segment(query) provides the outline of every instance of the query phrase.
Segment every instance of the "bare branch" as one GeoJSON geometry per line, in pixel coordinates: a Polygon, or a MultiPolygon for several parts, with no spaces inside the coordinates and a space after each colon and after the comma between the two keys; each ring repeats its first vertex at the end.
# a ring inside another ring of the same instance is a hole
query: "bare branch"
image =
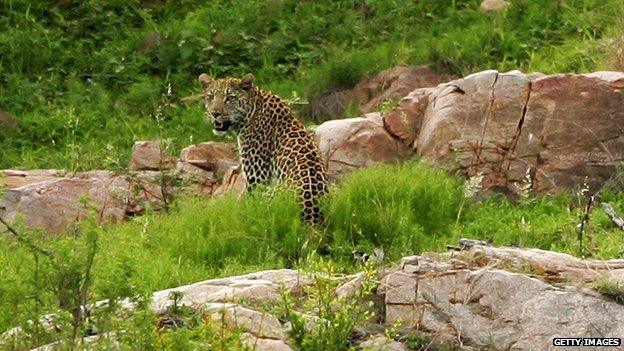
{"type": "Polygon", "coordinates": [[[0,216],[0,222],[6,227],[7,231],[13,235],[16,239],[16,240],[25,245],[30,249],[35,252],[42,254],[50,259],[54,263],[56,263],[55,257],[52,252],[47,249],[40,247],[21,235],[21,234],[6,221],[0,216]]]}
{"type": "Polygon", "coordinates": [[[617,214],[612,205],[606,202],[601,202],[601,206],[605,213],[608,215],[612,222],[622,230],[624,230],[624,219],[623,219],[617,214]]]}
{"type": "Polygon", "coordinates": [[[196,102],[200,100],[204,97],[204,96],[203,92],[202,94],[197,94],[185,97],[180,99],[180,104],[184,106],[190,105],[192,103],[196,102]]]}
{"type": "Polygon", "coordinates": [[[580,227],[578,235],[579,247],[579,256],[582,256],[583,250],[582,242],[583,238],[586,228],[589,224],[591,210],[596,198],[594,195],[588,196],[588,198],[583,214],[583,218],[580,227]]]}

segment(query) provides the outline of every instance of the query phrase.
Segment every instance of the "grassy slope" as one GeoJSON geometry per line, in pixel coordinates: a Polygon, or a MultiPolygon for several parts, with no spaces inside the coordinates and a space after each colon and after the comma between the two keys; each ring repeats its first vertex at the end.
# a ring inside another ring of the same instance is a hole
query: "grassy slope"
{"type": "Polygon", "coordinates": [[[10,112],[22,121],[22,131],[4,131],[0,135],[0,167],[31,168],[51,167],[77,169],[124,167],[131,144],[138,139],[164,138],[171,140],[171,152],[176,152],[183,145],[212,138],[203,120],[201,106],[183,107],[178,105],[179,98],[198,91],[194,80],[200,72],[207,72],[220,76],[253,72],[261,84],[289,98],[294,95],[308,97],[322,90],[350,86],[360,77],[397,64],[428,64],[440,70],[461,75],[485,69],[542,71],[546,73],[591,70],[608,67],[615,62],[604,54],[607,39],[617,36],[617,20],[623,6],[621,0],[570,0],[547,2],[514,0],[511,8],[503,15],[488,15],[478,10],[479,0],[446,0],[406,2],[393,0],[320,2],[291,0],[198,2],[186,0],[168,1],[53,1],[11,0],[0,4],[0,26],[8,29],[0,32],[0,109],[10,112]],[[147,50],[142,40],[155,31],[163,33],[159,46],[147,50]]]}
{"type": "MultiPolygon", "coordinates": [[[[388,262],[403,256],[429,250],[443,250],[445,244],[455,244],[460,237],[492,239],[495,245],[515,245],[535,247],[579,254],[578,225],[582,219],[583,197],[573,195],[524,200],[515,204],[494,198],[477,202],[463,198],[462,181],[418,163],[411,162],[400,166],[382,166],[356,172],[334,189],[324,206],[329,222],[323,231],[311,236],[299,221],[299,209],[288,193],[276,193],[271,198],[260,192],[242,201],[230,196],[214,199],[195,198],[180,200],[169,214],[150,214],[136,218],[121,226],[99,228],[84,224],[81,237],[50,241],[33,240],[57,253],[65,265],[62,270],[51,266],[46,257],[34,255],[9,236],[0,237],[0,325],[0,331],[36,315],[56,309],[58,292],[53,292],[67,275],[58,272],[84,268],[89,244],[97,236],[98,253],[95,258],[92,300],[147,294],[152,291],[217,276],[228,275],[259,269],[308,266],[311,261],[310,254],[320,247],[336,265],[338,270],[349,271],[359,268],[352,255],[353,250],[372,253],[374,248],[383,248],[388,262]]],[[[624,258],[624,237],[601,211],[594,211],[582,246],[584,255],[605,258],[624,258]]],[[[620,213],[624,212],[624,196],[605,193],[602,198],[612,202],[620,213]]]]}
{"type": "MultiPolygon", "coordinates": [[[[253,72],[262,84],[286,96],[311,96],[321,90],[351,86],[359,77],[396,64],[426,64],[460,75],[487,68],[536,70],[548,73],[621,67],[621,56],[607,54],[621,38],[624,27],[614,25],[622,8],[621,0],[571,0],[548,3],[519,0],[503,15],[485,15],[477,10],[480,1],[419,1],[407,7],[403,1],[341,1],[334,4],[293,0],[200,2],[191,1],[153,2],[91,0],[81,2],[5,1],[1,6],[0,25],[9,29],[0,33],[0,107],[21,119],[23,129],[0,132],[0,167],[123,168],[133,140],[148,138],[169,138],[173,153],[182,145],[212,138],[202,116],[201,106],[178,107],[178,98],[196,92],[195,77],[204,70],[220,76],[253,72]],[[155,29],[165,34],[159,47],[149,50],[139,50],[142,39],[155,29]]],[[[310,266],[310,254],[320,246],[343,272],[357,268],[351,251],[370,251],[382,246],[389,260],[426,250],[440,250],[460,237],[492,238],[496,245],[532,246],[576,254],[605,258],[624,257],[624,240],[602,212],[593,212],[590,229],[581,246],[577,236],[584,199],[575,195],[524,200],[515,204],[495,198],[477,202],[463,198],[460,181],[415,163],[392,168],[384,167],[357,172],[335,190],[325,205],[329,226],[308,241],[309,233],[300,225],[296,204],[284,193],[270,199],[260,194],[241,201],[232,198],[179,200],[169,214],[149,214],[119,226],[104,228],[83,224],[81,237],[43,242],[32,232],[32,240],[55,251],[64,263],[60,269],[6,235],[0,238],[0,331],[58,308],[59,282],[75,281],[86,264],[90,244],[97,242],[91,300],[145,295],[152,291],[212,277],[264,268],[310,266]]],[[[133,321],[138,342],[154,345],[153,320],[133,321]]],[[[604,195],[622,213],[624,209],[623,195],[604,195]]],[[[109,320],[99,328],[112,328],[109,320]]]]}

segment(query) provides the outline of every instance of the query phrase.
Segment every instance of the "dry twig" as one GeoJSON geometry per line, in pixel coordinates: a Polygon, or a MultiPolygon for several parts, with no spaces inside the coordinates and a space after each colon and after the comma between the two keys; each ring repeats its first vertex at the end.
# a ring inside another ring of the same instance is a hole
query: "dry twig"
{"type": "Polygon", "coordinates": [[[14,228],[6,221],[0,216],[0,222],[6,227],[6,231],[12,234],[17,240],[25,245],[30,249],[35,252],[42,254],[47,257],[50,258],[52,263],[55,263],[55,257],[52,252],[35,244],[23,236],[14,228]]]}
{"type": "Polygon", "coordinates": [[[624,219],[623,219],[617,214],[612,205],[606,202],[601,202],[601,206],[605,213],[608,215],[612,222],[622,230],[624,230],[624,219]]]}

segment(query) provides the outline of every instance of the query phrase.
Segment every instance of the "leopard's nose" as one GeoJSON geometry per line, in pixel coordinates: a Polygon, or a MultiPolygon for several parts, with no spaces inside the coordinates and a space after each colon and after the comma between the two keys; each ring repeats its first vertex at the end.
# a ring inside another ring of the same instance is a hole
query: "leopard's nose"
{"type": "Polygon", "coordinates": [[[222,116],[224,114],[220,111],[212,111],[211,114],[213,118],[217,118],[222,116]]]}

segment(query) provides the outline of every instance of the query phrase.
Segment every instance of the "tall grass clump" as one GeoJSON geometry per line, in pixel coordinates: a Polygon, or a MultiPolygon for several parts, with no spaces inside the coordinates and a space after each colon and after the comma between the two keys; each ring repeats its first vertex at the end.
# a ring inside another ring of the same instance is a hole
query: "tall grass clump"
{"type": "MultiPolygon", "coordinates": [[[[242,265],[260,265],[268,263],[278,266],[293,266],[299,258],[300,249],[306,237],[306,228],[300,221],[300,209],[292,191],[276,191],[268,197],[260,188],[242,201],[232,195],[209,201],[199,199],[190,206],[185,208],[182,214],[184,220],[176,223],[161,222],[157,230],[175,232],[175,238],[169,244],[174,255],[183,255],[186,259],[215,268],[224,268],[229,263],[237,262],[242,265]]],[[[162,239],[169,240],[169,236],[162,239]]]]}
{"type": "Polygon", "coordinates": [[[417,253],[429,248],[438,247],[449,234],[452,226],[456,219],[462,200],[461,182],[457,179],[419,162],[407,162],[398,166],[381,165],[350,174],[331,195],[327,206],[328,218],[327,230],[333,247],[345,250],[363,250],[370,253],[372,248],[382,247],[390,257],[397,257],[402,254],[417,253]]]}
{"type": "Polygon", "coordinates": [[[189,282],[227,274],[237,274],[252,270],[291,267],[297,264],[302,254],[301,249],[307,236],[306,228],[299,220],[299,207],[290,191],[277,191],[268,199],[260,190],[242,200],[230,195],[208,200],[204,198],[190,198],[174,204],[171,214],[166,216],[154,214],[138,218],[131,223],[115,228],[114,233],[102,239],[102,247],[109,249],[109,259],[99,267],[103,291],[106,287],[107,276],[121,274],[127,275],[130,283],[141,286],[146,290],[174,286],[189,282]]]}
{"type": "Polygon", "coordinates": [[[567,195],[559,195],[551,197],[537,197],[516,202],[500,197],[490,197],[478,202],[471,202],[462,216],[461,228],[462,234],[467,237],[485,239],[491,239],[495,245],[504,246],[535,247],[544,249],[574,252],[575,243],[578,230],[576,225],[580,223],[582,216],[582,205],[579,203],[575,205],[571,202],[571,197],[567,195]]]}

